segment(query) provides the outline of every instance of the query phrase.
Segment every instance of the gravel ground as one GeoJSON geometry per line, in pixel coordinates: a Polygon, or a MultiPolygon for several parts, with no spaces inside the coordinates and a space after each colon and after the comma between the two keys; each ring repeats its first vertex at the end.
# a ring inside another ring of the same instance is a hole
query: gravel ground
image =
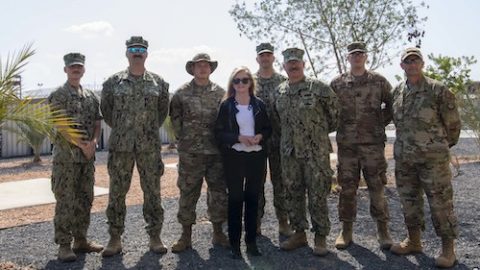
{"type": "MultiPolygon", "coordinates": [[[[332,251],[326,258],[313,257],[311,248],[303,248],[290,252],[285,252],[278,249],[279,244],[272,204],[267,204],[267,212],[263,224],[264,237],[258,239],[259,246],[265,255],[259,258],[247,257],[244,253],[244,261],[231,260],[226,249],[214,247],[210,244],[211,234],[211,227],[206,218],[205,195],[202,195],[198,209],[198,223],[194,226],[193,249],[178,255],[170,252],[162,256],[148,252],[148,239],[143,229],[144,225],[141,206],[132,206],[128,208],[127,225],[123,240],[125,254],[104,260],[100,255],[92,254],[81,256],[77,262],[65,264],[56,260],[57,247],[53,243],[53,222],[47,222],[0,230],[0,261],[11,261],[19,265],[43,269],[357,269],[361,268],[372,269],[434,269],[434,257],[438,254],[440,243],[433,231],[431,221],[427,217],[427,229],[423,236],[424,254],[403,257],[379,250],[375,237],[375,225],[368,213],[368,195],[366,190],[360,190],[358,215],[355,227],[355,244],[343,251],[335,250],[333,246],[334,240],[340,229],[336,212],[337,197],[333,195],[328,199],[332,224],[332,230],[327,242],[332,251]]],[[[478,179],[480,164],[464,164],[464,173],[454,180],[456,212],[460,222],[460,236],[457,243],[457,254],[459,262],[454,269],[469,269],[480,266],[480,239],[478,235],[480,224],[478,197],[471,195],[480,193],[478,179]]],[[[182,228],[176,221],[177,199],[164,200],[165,220],[162,238],[166,245],[171,246],[180,234],[182,228]]],[[[390,188],[387,191],[392,219],[391,225],[392,237],[397,241],[406,237],[398,197],[394,189],[390,188]]],[[[92,214],[92,222],[89,234],[96,240],[105,244],[108,240],[105,213],[92,214]]],[[[313,234],[308,234],[310,244],[313,244],[313,234]]],[[[429,217],[428,206],[425,215],[429,217]]],[[[268,183],[267,187],[271,193],[271,187],[268,183]]]]}
{"type": "MultiPolygon", "coordinates": [[[[387,251],[381,251],[375,238],[376,227],[369,214],[368,205],[368,194],[365,189],[359,190],[358,214],[354,229],[354,244],[344,251],[334,249],[333,244],[340,229],[336,207],[338,198],[332,194],[329,199],[330,218],[332,222],[332,229],[327,243],[332,252],[327,257],[319,258],[312,255],[312,248],[306,247],[290,252],[279,251],[279,239],[277,233],[277,225],[271,200],[267,204],[266,213],[262,225],[263,236],[258,239],[259,246],[265,256],[259,257],[248,257],[245,253],[242,261],[231,260],[227,249],[211,246],[211,226],[206,217],[205,194],[202,195],[197,208],[198,215],[193,234],[193,249],[180,254],[168,253],[164,255],[157,255],[148,251],[148,238],[143,228],[145,224],[142,215],[142,207],[138,205],[130,206],[128,210],[125,233],[123,238],[124,254],[105,259],[97,254],[82,255],[75,263],[61,263],[56,260],[57,247],[53,242],[53,222],[44,222],[0,230],[0,263],[9,261],[21,266],[37,269],[360,269],[434,269],[434,257],[438,255],[440,248],[440,242],[433,230],[428,206],[425,206],[427,229],[423,235],[424,253],[405,257],[394,255],[387,251]]],[[[460,175],[454,179],[453,184],[455,191],[455,209],[459,222],[460,234],[456,245],[458,261],[454,269],[472,269],[480,266],[480,215],[480,206],[478,202],[480,166],[479,162],[462,163],[460,175]]],[[[165,222],[162,234],[162,239],[169,248],[181,234],[181,226],[176,222],[177,198],[170,198],[163,201],[165,212],[165,222]]],[[[406,236],[398,196],[394,188],[387,188],[391,218],[390,226],[393,239],[398,242],[406,236]]],[[[93,239],[105,245],[108,240],[105,212],[93,213],[89,234],[93,239]]],[[[454,152],[460,155],[473,155],[477,153],[470,140],[462,140],[461,144],[455,148],[454,152]]],[[[308,233],[308,240],[313,246],[313,233],[308,233]]],[[[267,184],[267,195],[271,195],[271,185],[267,184]]]]}

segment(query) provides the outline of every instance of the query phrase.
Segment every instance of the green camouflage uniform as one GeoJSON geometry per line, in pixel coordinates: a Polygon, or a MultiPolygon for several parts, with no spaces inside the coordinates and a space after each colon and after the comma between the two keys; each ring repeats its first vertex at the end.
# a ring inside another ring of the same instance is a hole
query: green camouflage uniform
{"type": "MultiPolygon", "coordinates": [[[[285,203],[285,187],[284,182],[282,179],[282,173],[280,159],[280,125],[274,121],[274,117],[272,117],[274,110],[275,102],[278,96],[277,88],[279,84],[285,81],[286,77],[278,73],[274,73],[271,78],[263,78],[256,74],[257,86],[257,90],[256,92],[257,96],[265,102],[267,108],[267,112],[271,120],[272,130],[272,135],[267,141],[268,158],[270,173],[270,177],[273,187],[273,201],[277,217],[287,217],[287,209],[285,203]]],[[[265,199],[264,188],[262,188],[259,195],[258,216],[259,220],[263,217],[264,213],[265,199]]]]}
{"type": "Polygon", "coordinates": [[[214,135],[214,127],[219,105],[225,93],[224,89],[212,82],[205,86],[197,86],[193,80],[179,88],[172,98],[170,106],[170,117],[178,142],[179,164],[178,170],[179,174],[177,184],[180,190],[179,209],[177,216],[179,222],[183,225],[190,225],[196,222],[196,205],[200,195],[204,177],[207,184],[207,200],[209,217],[212,223],[223,223],[227,217],[227,205],[226,184],[224,180],[222,159],[214,135]]]}
{"type": "Polygon", "coordinates": [[[423,190],[426,194],[431,210],[433,223],[437,234],[443,238],[456,238],[458,234],[458,225],[453,209],[453,191],[451,183],[452,176],[449,166],[450,155],[449,148],[458,142],[461,125],[455,97],[444,85],[428,77],[424,77],[416,86],[403,82],[396,87],[393,92],[394,104],[393,102],[394,120],[396,127],[396,139],[394,147],[396,186],[399,193],[403,209],[406,226],[410,228],[424,228],[423,199],[423,190]]]}
{"type": "Polygon", "coordinates": [[[161,231],[163,220],[163,209],[161,204],[160,187],[160,178],[164,171],[164,167],[161,157],[161,146],[159,130],[168,112],[168,84],[159,75],[146,71],[141,77],[134,77],[126,70],[113,75],[103,84],[101,108],[105,121],[112,129],[109,141],[108,171],[110,178],[110,186],[109,203],[106,211],[109,227],[109,234],[114,235],[121,235],[124,230],[124,223],[126,211],[125,199],[130,186],[134,163],[136,163],[140,178],[140,182],[144,195],[144,204],[143,211],[145,220],[147,224],[146,229],[149,235],[158,235],[161,231]]]}
{"type": "Polygon", "coordinates": [[[384,177],[387,165],[384,153],[385,139],[385,127],[392,119],[392,103],[391,86],[387,80],[376,72],[366,71],[364,75],[357,77],[348,72],[337,77],[331,82],[331,87],[337,95],[340,107],[339,121],[336,139],[338,146],[338,183],[341,187],[338,208],[340,221],[347,222],[355,221],[357,208],[356,201],[356,195],[360,178],[360,172],[362,172],[368,187],[370,198],[370,213],[375,220],[386,223],[389,219],[387,203],[384,193],[384,186],[386,182],[384,177]]]}
{"type": "Polygon", "coordinates": [[[289,215],[290,224],[295,231],[308,229],[308,222],[306,218],[305,192],[307,190],[309,211],[314,232],[322,236],[328,235],[330,230],[330,223],[328,215],[327,197],[330,191],[332,171],[330,164],[329,154],[333,150],[327,134],[336,130],[337,122],[337,99],[335,94],[327,84],[314,79],[307,78],[297,83],[291,84],[287,81],[279,85],[279,96],[276,102],[276,110],[282,127],[281,132],[280,147],[282,170],[286,188],[286,199],[289,215]]]}
{"type": "MultiPolygon", "coordinates": [[[[55,211],[54,223],[55,231],[55,243],[60,244],[70,244],[72,237],[85,239],[90,222],[90,212],[93,200],[94,172],[94,159],[88,160],[85,157],[81,149],[72,144],[68,145],[59,143],[60,137],[54,141],[53,157],[52,178],[51,183],[53,192],[57,201],[55,211]]],[[[67,83],[50,94],[48,101],[53,108],[62,110],[80,125],[75,128],[85,131],[87,140],[93,140],[96,121],[101,119],[99,108],[99,98],[91,91],[80,87],[78,91],[67,83]]]]}

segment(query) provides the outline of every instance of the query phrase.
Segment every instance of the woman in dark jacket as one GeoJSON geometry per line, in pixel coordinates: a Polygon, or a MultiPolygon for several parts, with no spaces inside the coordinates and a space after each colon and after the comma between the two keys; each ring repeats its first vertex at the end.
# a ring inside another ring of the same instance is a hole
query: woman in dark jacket
{"type": "Polygon", "coordinates": [[[271,135],[271,128],[264,102],[255,96],[255,82],[249,69],[245,67],[235,68],[231,74],[225,99],[220,106],[216,122],[215,133],[217,140],[221,146],[228,192],[228,227],[229,239],[232,249],[232,257],[241,259],[240,244],[242,225],[242,209],[245,201],[245,212],[244,216],[245,224],[247,253],[253,256],[261,256],[256,244],[256,235],[258,204],[258,197],[266,176],[266,157],[265,140],[271,135]]]}

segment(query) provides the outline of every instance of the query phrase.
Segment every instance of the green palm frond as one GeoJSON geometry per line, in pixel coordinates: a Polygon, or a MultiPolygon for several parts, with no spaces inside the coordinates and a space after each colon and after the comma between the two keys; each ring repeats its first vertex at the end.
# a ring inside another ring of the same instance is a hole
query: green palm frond
{"type": "Polygon", "coordinates": [[[54,110],[44,101],[37,102],[30,98],[20,99],[16,94],[18,86],[15,85],[15,78],[19,76],[28,62],[28,59],[33,56],[35,52],[32,48],[31,43],[22,48],[17,55],[13,54],[9,54],[5,63],[0,59],[0,129],[3,129],[6,122],[11,121],[20,125],[26,126],[32,130],[49,137],[52,141],[55,138],[58,130],[62,134],[65,140],[75,144],[75,139],[82,138],[85,134],[73,128],[76,124],[74,119],[67,117],[62,111],[54,110]]]}

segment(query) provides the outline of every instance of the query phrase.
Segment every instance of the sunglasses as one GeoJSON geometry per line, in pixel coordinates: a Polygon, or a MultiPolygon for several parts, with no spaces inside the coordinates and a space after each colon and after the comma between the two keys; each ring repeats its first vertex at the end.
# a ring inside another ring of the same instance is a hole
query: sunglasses
{"type": "Polygon", "coordinates": [[[415,58],[413,59],[407,59],[403,60],[403,63],[406,64],[417,64],[422,62],[423,61],[419,58],[415,58]]]}
{"type": "Polygon", "coordinates": [[[134,54],[143,54],[147,52],[147,49],[142,47],[131,47],[127,49],[128,52],[134,54]]]}
{"type": "Polygon", "coordinates": [[[233,84],[237,85],[237,84],[241,83],[246,85],[247,84],[251,81],[250,80],[249,78],[237,78],[232,80],[233,84]]]}

